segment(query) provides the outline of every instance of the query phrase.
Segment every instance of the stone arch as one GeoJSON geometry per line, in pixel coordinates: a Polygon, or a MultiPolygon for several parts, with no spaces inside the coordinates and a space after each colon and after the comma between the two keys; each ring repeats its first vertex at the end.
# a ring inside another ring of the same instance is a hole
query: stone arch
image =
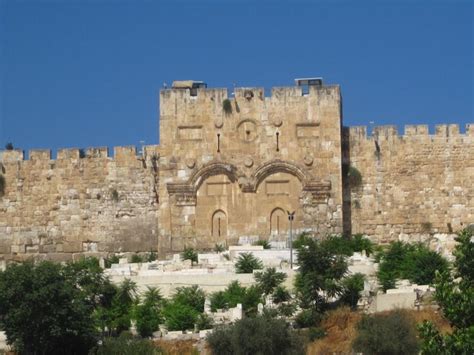
{"type": "Polygon", "coordinates": [[[211,222],[211,234],[214,239],[220,239],[224,237],[225,239],[227,236],[227,223],[228,225],[227,217],[226,213],[221,209],[217,209],[212,215],[211,222]]]}
{"type": "Polygon", "coordinates": [[[272,160],[261,165],[254,171],[253,176],[252,175],[254,184],[253,189],[256,191],[261,182],[267,177],[276,173],[287,173],[297,177],[299,179],[303,186],[305,186],[307,182],[311,181],[312,177],[309,172],[305,169],[293,163],[287,161],[277,160],[272,160]]]}
{"type": "Polygon", "coordinates": [[[280,207],[275,207],[270,214],[270,236],[277,236],[281,234],[287,230],[287,214],[284,209],[280,207]]]}
{"type": "Polygon", "coordinates": [[[197,191],[203,182],[208,178],[212,176],[219,175],[226,175],[232,183],[236,182],[239,176],[237,167],[229,163],[219,162],[211,162],[206,164],[199,169],[190,177],[189,184],[193,187],[194,191],[197,191]]]}

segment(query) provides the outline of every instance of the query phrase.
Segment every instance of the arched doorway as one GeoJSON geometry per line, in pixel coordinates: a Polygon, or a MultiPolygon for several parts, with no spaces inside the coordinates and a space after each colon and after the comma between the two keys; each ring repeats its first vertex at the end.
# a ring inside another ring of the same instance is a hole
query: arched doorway
{"type": "Polygon", "coordinates": [[[288,229],[286,212],[281,208],[277,207],[272,212],[270,218],[270,235],[273,236],[278,236],[282,234],[286,233],[287,229],[288,229]]]}
{"type": "Polygon", "coordinates": [[[224,211],[220,210],[218,210],[213,213],[212,218],[212,224],[211,226],[212,230],[211,232],[214,239],[215,240],[219,240],[222,238],[226,238],[227,236],[227,217],[224,211]]]}

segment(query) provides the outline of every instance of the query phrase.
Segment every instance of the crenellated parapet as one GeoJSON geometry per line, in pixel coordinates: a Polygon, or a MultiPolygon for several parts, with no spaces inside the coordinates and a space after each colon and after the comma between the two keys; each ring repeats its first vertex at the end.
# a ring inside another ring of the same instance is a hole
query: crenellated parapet
{"type": "Polygon", "coordinates": [[[372,129],[372,134],[369,134],[369,130],[367,126],[355,126],[349,127],[350,140],[354,142],[374,139],[379,140],[408,140],[412,138],[420,138],[424,137],[433,139],[442,138],[462,138],[471,139],[474,135],[474,123],[470,123],[465,125],[465,133],[460,133],[460,128],[458,124],[439,124],[434,126],[434,134],[430,133],[429,125],[408,125],[404,126],[404,134],[399,134],[398,127],[394,125],[374,126],[372,129]]]}

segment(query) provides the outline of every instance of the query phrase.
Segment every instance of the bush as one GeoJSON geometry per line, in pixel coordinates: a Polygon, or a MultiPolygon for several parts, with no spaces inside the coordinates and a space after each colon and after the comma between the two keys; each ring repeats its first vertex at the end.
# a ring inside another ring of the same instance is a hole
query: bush
{"type": "Polygon", "coordinates": [[[271,247],[270,243],[266,240],[257,240],[257,241],[253,243],[253,245],[258,246],[262,246],[264,250],[265,249],[271,249],[271,247]]]}
{"type": "Polygon", "coordinates": [[[196,285],[188,287],[178,287],[175,292],[172,298],[173,301],[188,305],[195,309],[198,313],[202,313],[204,311],[205,295],[204,291],[196,285]]]}
{"type": "Polygon", "coordinates": [[[234,325],[221,327],[217,329],[207,337],[207,341],[214,354],[304,354],[304,342],[298,334],[290,329],[284,320],[261,316],[253,318],[245,318],[236,322],[234,325]]]}
{"type": "Polygon", "coordinates": [[[374,354],[418,354],[419,346],[416,335],[414,322],[405,311],[397,310],[386,314],[365,315],[357,325],[357,334],[353,344],[353,349],[357,352],[362,352],[367,355],[374,354]]]}
{"type": "Polygon", "coordinates": [[[165,322],[168,330],[171,331],[181,330],[182,331],[187,330],[194,329],[194,325],[197,321],[199,314],[194,308],[188,305],[181,303],[177,301],[172,301],[165,305],[163,310],[163,314],[165,318],[165,322]]]}
{"type": "Polygon", "coordinates": [[[217,253],[221,253],[225,251],[226,249],[225,245],[221,244],[215,244],[214,251],[217,253]]]}
{"type": "Polygon", "coordinates": [[[147,262],[152,262],[157,260],[157,253],[153,251],[150,251],[147,256],[146,259],[147,262]]]}
{"type": "Polygon", "coordinates": [[[214,313],[218,309],[227,309],[235,307],[240,303],[242,306],[244,311],[247,316],[252,316],[257,313],[258,303],[262,303],[262,291],[258,286],[254,285],[247,288],[241,286],[238,281],[232,281],[224,291],[219,291],[212,294],[210,298],[211,302],[211,309],[214,313]]]}
{"type": "Polygon", "coordinates": [[[288,290],[283,286],[278,286],[273,293],[273,302],[277,304],[289,301],[291,298],[291,296],[288,290]]]}
{"type": "Polygon", "coordinates": [[[272,294],[276,287],[283,283],[286,278],[286,274],[282,272],[277,272],[274,267],[270,267],[263,272],[259,272],[255,273],[254,277],[258,285],[265,295],[269,295],[272,294]]]}
{"type": "Polygon", "coordinates": [[[184,260],[191,260],[191,265],[195,264],[193,263],[198,263],[198,253],[192,248],[185,248],[183,252],[181,254],[181,259],[184,260]]]}
{"type": "Polygon", "coordinates": [[[303,309],[301,312],[296,315],[295,320],[295,326],[298,328],[304,328],[313,327],[319,325],[319,324],[321,320],[321,315],[314,310],[310,309],[303,309]]]}
{"type": "Polygon", "coordinates": [[[448,263],[444,258],[434,251],[430,251],[427,247],[421,244],[409,244],[397,241],[391,243],[388,249],[380,254],[380,263],[379,270],[377,274],[379,282],[384,290],[395,287],[396,279],[408,279],[412,282],[419,284],[431,284],[434,280],[436,270],[441,272],[446,271],[448,267],[448,263]]]}
{"type": "Polygon", "coordinates": [[[134,336],[128,332],[123,332],[119,337],[113,338],[104,338],[102,345],[97,346],[89,353],[92,355],[109,355],[113,354],[128,355],[134,355],[138,354],[143,355],[156,355],[164,353],[160,349],[155,347],[152,341],[138,338],[134,336]]]}
{"type": "Polygon", "coordinates": [[[298,235],[296,239],[293,241],[292,245],[294,249],[299,249],[309,244],[311,240],[315,239],[311,237],[310,234],[306,232],[302,232],[302,233],[298,235]]]}
{"type": "Polygon", "coordinates": [[[375,245],[374,244],[371,240],[366,238],[363,234],[356,234],[351,237],[352,250],[355,252],[360,252],[365,251],[367,255],[371,255],[373,253],[375,245]]]}
{"type": "Polygon", "coordinates": [[[211,317],[210,317],[205,313],[203,313],[198,316],[196,324],[198,330],[201,330],[212,329],[213,325],[213,321],[211,317]]]}
{"type": "Polygon", "coordinates": [[[10,150],[8,151],[14,150],[14,147],[12,143],[11,142],[7,142],[9,143],[6,143],[5,148],[6,150],[10,150]]]}
{"type": "Polygon", "coordinates": [[[105,268],[111,268],[111,265],[114,264],[118,264],[120,259],[117,255],[113,254],[114,255],[109,255],[104,261],[105,268]]]}
{"type": "Polygon", "coordinates": [[[326,333],[324,329],[320,327],[310,327],[308,331],[308,337],[310,341],[314,341],[318,339],[320,339],[326,336],[326,333]]]}
{"type": "Polygon", "coordinates": [[[232,112],[232,105],[230,100],[228,99],[224,99],[223,102],[223,110],[225,113],[226,114],[231,114],[232,112]]]}
{"type": "Polygon", "coordinates": [[[253,271],[254,270],[259,269],[263,269],[263,264],[260,259],[256,258],[252,253],[241,253],[238,258],[235,264],[236,272],[237,273],[252,273],[253,271]]]}
{"type": "Polygon", "coordinates": [[[159,329],[159,325],[162,323],[163,319],[161,312],[161,308],[163,303],[163,299],[158,289],[149,287],[145,293],[143,303],[137,306],[135,311],[136,325],[137,330],[139,334],[143,337],[147,337],[152,336],[153,332],[157,331],[159,329]]]}
{"type": "Polygon", "coordinates": [[[144,259],[141,255],[137,254],[133,254],[131,258],[131,263],[141,263],[145,260],[144,259]]]}
{"type": "Polygon", "coordinates": [[[349,180],[349,183],[352,189],[353,188],[359,187],[362,183],[362,175],[358,169],[352,166],[350,166],[348,170],[347,176],[349,180]]]}
{"type": "Polygon", "coordinates": [[[358,273],[345,277],[342,281],[343,291],[340,299],[342,303],[343,303],[349,306],[353,309],[356,309],[358,301],[360,297],[360,293],[364,288],[364,281],[365,277],[362,273],[358,273]]]}

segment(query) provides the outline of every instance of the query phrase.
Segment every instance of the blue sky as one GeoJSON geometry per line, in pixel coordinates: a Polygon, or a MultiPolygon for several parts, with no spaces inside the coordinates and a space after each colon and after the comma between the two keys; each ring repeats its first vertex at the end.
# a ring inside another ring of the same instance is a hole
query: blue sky
{"type": "Polygon", "coordinates": [[[346,125],[391,124],[420,124],[459,123],[463,132],[466,123],[473,122],[473,2],[469,1],[307,1],[238,1],[50,0],[0,0],[0,148],[9,142],[22,149],[130,145],[143,140],[148,144],[158,144],[158,92],[163,83],[179,79],[204,80],[212,87],[253,86],[266,87],[292,85],[295,77],[322,76],[327,83],[341,83],[344,100],[344,121],[346,125]]]}

